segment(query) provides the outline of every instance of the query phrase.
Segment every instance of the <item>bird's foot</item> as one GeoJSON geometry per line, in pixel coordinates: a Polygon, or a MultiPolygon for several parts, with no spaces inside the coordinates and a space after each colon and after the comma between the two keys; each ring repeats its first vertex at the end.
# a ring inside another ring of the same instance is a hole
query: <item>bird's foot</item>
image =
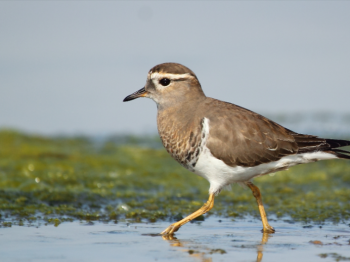
{"type": "Polygon", "coordinates": [[[265,226],[264,227],[261,231],[264,233],[275,233],[275,229],[271,226],[269,225],[265,226]]]}
{"type": "Polygon", "coordinates": [[[164,236],[165,235],[173,235],[174,233],[174,232],[178,231],[178,230],[181,226],[177,223],[175,223],[173,224],[168,227],[163,231],[160,234],[164,236]]]}

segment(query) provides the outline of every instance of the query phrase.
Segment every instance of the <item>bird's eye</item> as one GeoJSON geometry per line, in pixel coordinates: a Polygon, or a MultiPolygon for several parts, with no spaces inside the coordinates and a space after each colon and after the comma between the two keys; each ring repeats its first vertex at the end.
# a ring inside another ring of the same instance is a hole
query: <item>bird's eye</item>
{"type": "Polygon", "coordinates": [[[159,80],[159,83],[163,86],[168,86],[170,84],[170,80],[167,78],[161,78],[163,79],[159,80]]]}

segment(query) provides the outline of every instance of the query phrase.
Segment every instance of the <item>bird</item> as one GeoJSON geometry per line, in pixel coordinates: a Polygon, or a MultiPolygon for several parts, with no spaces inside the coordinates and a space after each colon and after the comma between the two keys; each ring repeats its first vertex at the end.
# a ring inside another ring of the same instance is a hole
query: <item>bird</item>
{"type": "Polygon", "coordinates": [[[345,140],[320,138],[316,136],[296,133],[261,115],[238,105],[208,97],[204,93],[200,83],[194,72],[182,64],[174,63],[164,63],[154,66],[148,73],[146,83],[144,87],[128,96],[122,101],[125,102],[144,97],[154,100],[157,106],[157,122],[158,132],[164,147],[171,156],[185,168],[209,181],[209,197],[207,202],[199,209],[183,219],[172,224],[159,234],[166,236],[172,236],[182,226],[197,217],[204,214],[213,208],[215,198],[223,188],[235,183],[243,184],[250,188],[258,206],[263,227],[262,233],[274,233],[275,229],[268,223],[259,188],[252,182],[253,178],[287,169],[295,165],[330,159],[350,159],[350,152],[338,148],[350,145],[350,141],[345,140]]]}

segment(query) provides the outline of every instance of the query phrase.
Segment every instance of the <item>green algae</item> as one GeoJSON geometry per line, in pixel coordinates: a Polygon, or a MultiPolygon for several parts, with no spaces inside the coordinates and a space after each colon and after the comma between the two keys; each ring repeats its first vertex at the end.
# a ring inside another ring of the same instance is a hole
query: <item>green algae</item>
{"type": "MultiPolygon", "coordinates": [[[[4,227],[15,225],[55,225],[75,219],[89,221],[115,221],[128,220],[136,222],[146,221],[153,222],[160,220],[177,220],[196,210],[208,199],[208,182],[184,169],[171,158],[163,148],[157,148],[158,140],[151,138],[149,143],[137,138],[132,137],[128,146],[127,141],[115,138],[99,143],[84,137],[65,138],[61,137],[46,137],[2,129],[0,133],[0,225],[4,227]],[[152,145],[148,148],[137,144],[152,145]]],[[[321,224],[325,222],[348,223],[350,218],[350,161],[342,160],[333,160],[297,166],[285,171],[255,179],[255,183],[261,190],[267,213],[278,218],[290,217],[294,221],[321,224]]],[[[234,219],[249,216],[259,217],[257,206],[250,190],[233,184],[232,191],[224,191],[216,198],[213,210],[209,213],[234,219]]]]}

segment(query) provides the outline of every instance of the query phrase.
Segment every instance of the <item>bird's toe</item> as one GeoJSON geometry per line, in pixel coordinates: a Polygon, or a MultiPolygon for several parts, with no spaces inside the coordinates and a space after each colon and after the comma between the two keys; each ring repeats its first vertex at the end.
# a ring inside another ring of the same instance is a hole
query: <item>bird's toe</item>
{"type": "Polygon", "coordinates": [[[174,233],[175,232],[179,230],[177,229],[181,228],[175,224],[173,224],[171,225],[161,232],[160,234],[164,236],[165,235],[173,235],[174,233]]]}
{"type": "Polygon", "coordinates": [[[275,229],[271,226],[269,225],[265,227],[262,229],[263,234],[264,233],[275,233],[275,229]]]}

